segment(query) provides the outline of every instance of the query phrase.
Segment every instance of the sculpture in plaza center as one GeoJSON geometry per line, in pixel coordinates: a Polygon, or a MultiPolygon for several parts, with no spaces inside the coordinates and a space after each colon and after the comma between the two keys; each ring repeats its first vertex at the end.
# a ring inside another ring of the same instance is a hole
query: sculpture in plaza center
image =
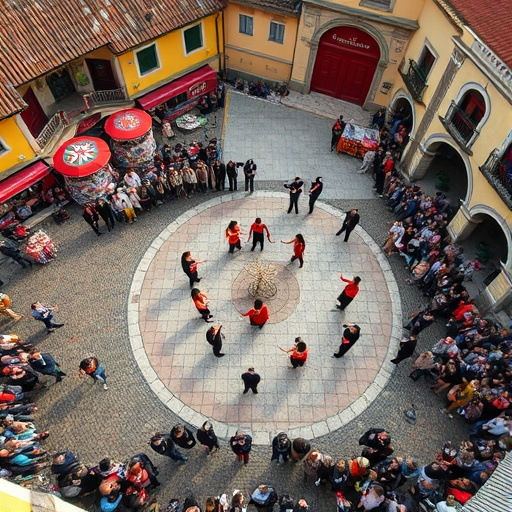
{"type": "Polygon", "coordinates": [[[274,278],[277,274],[277,270],[274,265],[262,262],[260,258],[251,263],[244,265],[244,269],[253,279],[248,288],[249,294],[253,297],[258,297],[271,298],[275,296],[277,292],[277,287],[274,283],[274,278]]]}

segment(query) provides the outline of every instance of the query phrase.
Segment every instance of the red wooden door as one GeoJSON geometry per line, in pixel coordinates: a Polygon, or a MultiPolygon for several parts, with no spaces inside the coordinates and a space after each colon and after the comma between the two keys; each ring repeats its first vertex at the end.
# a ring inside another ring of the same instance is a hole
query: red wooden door
{"type": "Polygon", "coordinates": [[[38,137],[44,127],[48,121],[47,117],[32,89],[29,87],[22,99],[28,104],[28,108],[21,113],[21,117],[25,123],[30,132],[35,138],[38,137]]]}
{"type": "Polygon", "coordinates": [[[363,31],[352,27],[337,27],[325,33],[321,38],[311,81],[310,90],[338,98],[362,106],[368,94],[380,56],[380,50],[375,40],[363,31]]]}

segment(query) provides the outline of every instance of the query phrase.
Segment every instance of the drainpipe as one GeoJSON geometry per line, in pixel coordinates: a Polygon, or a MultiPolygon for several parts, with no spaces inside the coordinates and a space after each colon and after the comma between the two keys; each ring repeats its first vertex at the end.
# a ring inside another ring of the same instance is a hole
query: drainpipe
{"type": "Polygon", "coordinates": [[[218,21],[220,13],[219,12],[216,16],[215,20],[216,38],[216,48],[217,52],[218,60],[219,71],[223,71],[222,68],[222,60],[220,52],[219,31],[218,21]]]}
{"type": "Polygon", "coordinates": [[[294,12],[298,12],[299,14],[297,21],[296,36],[295,38],[296,42],[294,46],[292,58],[292,64],[287,86],[291,80],[294,64],[295,56],[297,48],[299,31],[301,18],[301,13],[303,4],[302,0],[296,4],[294,8],[294,12]]]}
{"type": "MultiPolygon", "coordinates": [[[[225,23],[224,11],[223,9],[221,13],[222,21],[222,26],[223,30],[222,31],[222,60],[219,52],[219,58],[220,66],[223,72],[223,78],[225,81],[226,77],[226,60],[225,39],[225,29],[224,31],[225,23]]],[[[218,33],[218,28],[217,31],[218,33]]]]}

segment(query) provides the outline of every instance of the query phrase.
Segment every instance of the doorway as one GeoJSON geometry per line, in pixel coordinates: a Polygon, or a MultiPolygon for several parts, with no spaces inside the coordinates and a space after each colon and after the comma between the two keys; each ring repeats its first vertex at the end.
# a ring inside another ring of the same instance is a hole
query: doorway
{"type": "Polygon", "coordinates": [[[23,96],[23,99],[28,106],[21,114],[21,117],[28,129],[34,138],[37,138],[48,121],[48,118],[44,111],[31,87],[30,86],[23,96]]]}
{"type": "Polygon", "coordinates": [[[115,79],[110,61],[102,59],[86,59],[87,66],[89,70],[95,91],[118,89],[118,85],[115,79]]]}

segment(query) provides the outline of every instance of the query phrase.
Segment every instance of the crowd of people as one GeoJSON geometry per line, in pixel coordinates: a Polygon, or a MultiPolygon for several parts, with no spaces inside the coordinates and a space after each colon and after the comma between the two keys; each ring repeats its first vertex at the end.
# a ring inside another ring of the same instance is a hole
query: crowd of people
{"type": "MultiPolygon", "coordinates": [[[[444,320],[447,335],[414,361],[409,375],[416,380],[425,375],[434,393],[447,392],[447,406],[441,410],[449,417],[456,412],[472,423],[472,435],[457,447],[447,441],[428,465],[420,465],[414,454],[395,455],[389,432],[375,427],[362,434],[359,443],[363,448],[360,456],[335,458],[314,448],[304,438],[290,439],[284,431],[274,436],[270,463],[304,465],[304,482],[329,488],[340,512],[359,509],[392,512],[414,512],[420,500],[438,501],[438,511],[455,512],[485,483],[507,451],[512,450],[512,411],[510,401],[512,366],[512,333],[481,317],[463,284],[478,267],[478,262],[465,260],[464,251],[447,238],[446,227],[452,215],[452,207],[443,193],[430,197],[401,178],[394,167],[408,138],[400,118],[387,129],[379,114],[373,121],[380,128],[382,141],[377,151],[363,162],[362,172],[373,168],[376,191],[396,217],[382,248],[388,256],[403,257],[411,273],[410,284],[419,286],[427,299],[427,306],[411,315],[404,328],[409,331],[392,363],[398,364],[414,355],[419,335],[434,321],[444,320]]],[[[69,501],[92,494],[102,512],[120,509],[139,510],[145,507],[159,510],[150,492],[160,485],[157,467],[147,453],[138,453],[119,463],[106,457],[93,467],[84,464],[70,450],[48,454],[41,443],[50,433],[36,430],[34,397],[54,377],[56,384],[66,377],[55,358],[11,334],[0,336],[0,371],[3,381],[0,387],[0,476],[25,478],[48,470],[55,476],[54,490],[69,501]]],[[[139,214],[170,200],[212,190],[225,191],[227,177],[230,190],[237,190],[238,168],[243,167],[246,191],[254,191],[255,162],[222,164],[219,143],[213,138],[205,149],[200,143],[162,147],[155,156],[155,168],[141,176],[130,169],[105,198],[86,206],[82,215],[99,237],[102,233],[98,222],[101,217],[110,232],[116,222],[135,222],[139,214]]],[[[294,497],[265,481],[255,488],[208,498],[203,507],[193,496],[171,500],[164,510],[182,512],[244,512],[249,504],[270,512],[277,503],[281,510],[306,511],[309,506],[301,496],[294,497]]],[[[194,432],[184,424],[175,425],[169,433],[155,433],[148,442],[156,457],[165,456],[183,465],[189,459],[179,450],[192,451],[199,443],[210,457],[222,447],[209,420],[194,432]]],[[[187,251],[182,255],[182,266],[189,279],[193,302],[206,323],[213,322],[206,295],[193,286],[200,281],[196,267],[201,264],[187,251]]],[[[253,439],[247,432],[237,431],[226,444],[244,465],[249,465],[253,439]]],[[[104,366],[92,355],[79,363],[80,373],[102,383],[108,391],[104,366]]],[[[304,366],[309,348],[299,336],[291,349],[280,349],[288,354],[293,368],[304,366]]],[[[31,314],[51,331],[62,326],[52,320],[54,308],[35,304],[31,314]]],[[[359,337],[359,326],[345,323],[342,344],[334,357],[342,357],[359,337]]],[[[360,278],[340,277],[348,285],[338,299],[342,311],[357,295],[360,278]]],[[[264,232],[271,243],[269,229],[257,218],[248,235],[254,234],[252,251],[258,245],[263,250],[264,232]]],[[[263,327],[269,316],[258,301],[246,314],[253,325],[263,327]]],[[[217,357],[223,357],[221,326],[212,326],[207,335],[217,357]]],[[[240,229],[234,220],[226,230],[230,253],[240,247],[240,229]]],[[[360,219],[356,209],[349,211],[338,235],[345,231],[345,242],[360,219]]],[[[252,368],[242,375],[245,392],[257,393],[259,377],[252,368]]],[[[290,185],[290,210],[298,211],[297,201],[304,183],[298,176],[290,185]]],[[[299,233],[294,239],[282,243],[294,244],[293,258],[303,267],[304,239],[299,233]]],[[[310,214],[323,187],[320,176],[311,186],[310,214]]]]}

